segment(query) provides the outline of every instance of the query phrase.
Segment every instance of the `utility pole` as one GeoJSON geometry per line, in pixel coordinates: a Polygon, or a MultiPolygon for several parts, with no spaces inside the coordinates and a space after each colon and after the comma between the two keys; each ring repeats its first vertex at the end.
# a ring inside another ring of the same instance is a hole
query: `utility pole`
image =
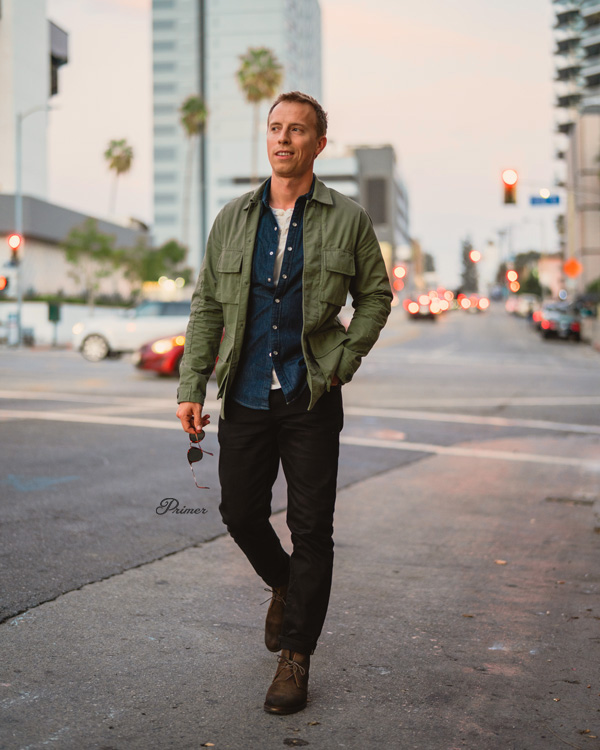
{"type": "MultiPolygon", "coordinates": [[[[15,165],[16,170],[15,181],[15,233],[23,238],[23,203],[22,180],[22,125],[24,120],[33,113],[40,111],[47,111],[51,109],[47,104],[43,104],[30,109],[23,113],[19,112],[16,115],[16,142],[15,165]]],[[[16,272],[17,300],[17,346],[21,346],[22,342],[22,258],[19,257],[16,272]]]]}

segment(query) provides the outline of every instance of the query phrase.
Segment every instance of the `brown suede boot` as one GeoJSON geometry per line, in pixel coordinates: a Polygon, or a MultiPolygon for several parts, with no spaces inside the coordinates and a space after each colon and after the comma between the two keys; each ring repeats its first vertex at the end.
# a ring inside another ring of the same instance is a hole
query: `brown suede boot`
{"type": "Polygon", "coordinates": [[[265,627],[265,644],[268,650],[272,652],[276,652],[280,650],[279,638],[281,633],[283,622],[284,612],[287,594],[287,585],[271,589],[272,595],[266,618],[265,627]]]}
{"type": "Polygon", "coordinates": [[[263,709],[267,712],[281,714],[281,715],[294,713],[305,708],[307,703],[307,694],[310,660],[310,656],[284,649],[278,658],[279,664],[274,679],[267,693],[263,709]]]}

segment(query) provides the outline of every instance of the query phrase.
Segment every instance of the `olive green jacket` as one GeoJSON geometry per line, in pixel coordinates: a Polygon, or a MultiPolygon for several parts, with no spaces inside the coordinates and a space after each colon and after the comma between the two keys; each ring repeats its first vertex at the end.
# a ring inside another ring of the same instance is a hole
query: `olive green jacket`
{"type": "MultiPolygon", "coordinates": [[[[317,177],[312,198],[306,203],[303,227],[304,262],[303,281],[303,320],[302,347],[307,368],[307,379],[311,394],[310,409],[324,392],[330,389],[333,375],[337,375],[342,384],[350,381],[364,357],[374,345],[389,315],[392,296],[388,277],[378,241],[367,213],[354,201],[327,187],[317,177]],[[347,331],[337,317],[349,292],[353,300],[354,314],[347,331]]],[[[252,258],[261,210],[260,205],[265,183],[256,190],[246,194],[225,206],[216,218],[208,240],[206,254],[192,301],[183,359],[181,363],[178,402],[188,401],[204,404],[208,380],[215,366],[219,397],[223,399],[221,412],[224,416],[225,397],[234,379],[242,351],[252,271],[252,258]]]]}

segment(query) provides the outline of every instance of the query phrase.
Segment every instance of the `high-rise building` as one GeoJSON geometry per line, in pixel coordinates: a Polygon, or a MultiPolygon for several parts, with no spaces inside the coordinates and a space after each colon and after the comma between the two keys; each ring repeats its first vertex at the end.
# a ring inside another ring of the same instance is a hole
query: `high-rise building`
{"type": "MultiPolygon", "coordinates": [[[[587,107],[600,104],[600,0],[553,0],[555,15],[554,35],[556,44],[554,52],[555,58],[555,83],[557,115],[557,130],[559,134],[568,135],[571,131],[578,113],[587,107]]],[[[564,148],[560,148],[558,156],[564,158],[564,148]]],[[[563,147],[566,141],[562,140],[563,147]]]]}
{"type": "MultiPolygon", "coordinates": [[[[273,51],[285,71],[281,90],[301,90],[319,99],[321,95],[321,24],[318,0],[256,0],[251,4],[242,0],[153,0],[154,134],[154,235],[157,245],[172,238],[187,242],[190,250],[188,264],[197,269],[201,261],[208,229],[222,205],[249,188],[253,108],[246,102],[235,78],[241,56],[251,47],[266,47],[273,51]],[[179,107],[190,94],[202,97],[209,111],[204,134],[189,144],[180,122],[179,107]]],[[[259,176],[269,174],[264,141],[260,138],[259,176]]],[[[267,103],[261,107],[261,121],[266,120],[267,103]]]]}
{"type": "Polygon", "coordinates": [[[47,127],[49,100],[58,90],[58,67],[67,62],[68,35],[48,19],[46,13],[46,0],[0,0],[0,126],[0,193],[15,193],[19,155],[21,159],[22,192],[41,199],[47,198],[47,127]],[[16,149],[18,129],[21,135],[19,154],[16,149]]]}
{"type": "Polygon", "coordinates": [[[553,0],[556,15],[555,38],[557,130],[560,141],[556,156],[565,160],[564,176],[558,181],[566,188],[565,242],[563,248],[565,256],[580,260],[582,271],[572,284],[580,293],[600,275],[600,189],[597,166],[600,148],[600,0],[553,0]]]}
{"type": "Polygon", "coordinates": [[[396,154],[393,147],[389,145],[381,146],[360,146],[348,148],[345,156],[328,156],[327,148],[315,163],[315,173],[329,186],[348,196],[362,205],[370,215],[377,237],[381,243],[387,265],[403,259],[412,244],[409,229],[409,211],[408,192],[397,163],[396,154]]]}

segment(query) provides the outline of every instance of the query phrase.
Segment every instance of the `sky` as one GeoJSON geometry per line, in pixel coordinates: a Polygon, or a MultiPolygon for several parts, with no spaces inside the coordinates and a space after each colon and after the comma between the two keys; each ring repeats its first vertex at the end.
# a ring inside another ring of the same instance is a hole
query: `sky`
{"type": "MultiPolygon", "coordinates": [[[[467,236],[485,256],[498,258],[489,249],[489,241],[500,242],[500,254],[509,252],[497,233],[509,229],[513,251],[538,250],[551,253],[558,249],[554,221],[557,210],[550,206],[530,207],[528,199],[543,187],[553,188],[558,168],[552,157],[557,145],[554,134],[552,34],[553,13],[551,0],[426,0],[321,0],[323,48],[323,105],[328,112],[330,151],[349,145],[393,144],[410,200],[410,232],[435,259],[440,283],[455,286],[460,276],[461,241],[467,236]],[[520,175],[517,207],[502,204],[501,170],[514,167],[520,175]]],[[[49,18],[69,32],[69,64],[60,69],[60,94],[53,99],[49,133],[51,201],[98,216],[107,216],[111,180],[102,155],[110,139],[125,137],[135,148],[134,168],[119,184],[118,213],[152,223],[152,115],[151,0],[47,0],[49,18]]]]}

